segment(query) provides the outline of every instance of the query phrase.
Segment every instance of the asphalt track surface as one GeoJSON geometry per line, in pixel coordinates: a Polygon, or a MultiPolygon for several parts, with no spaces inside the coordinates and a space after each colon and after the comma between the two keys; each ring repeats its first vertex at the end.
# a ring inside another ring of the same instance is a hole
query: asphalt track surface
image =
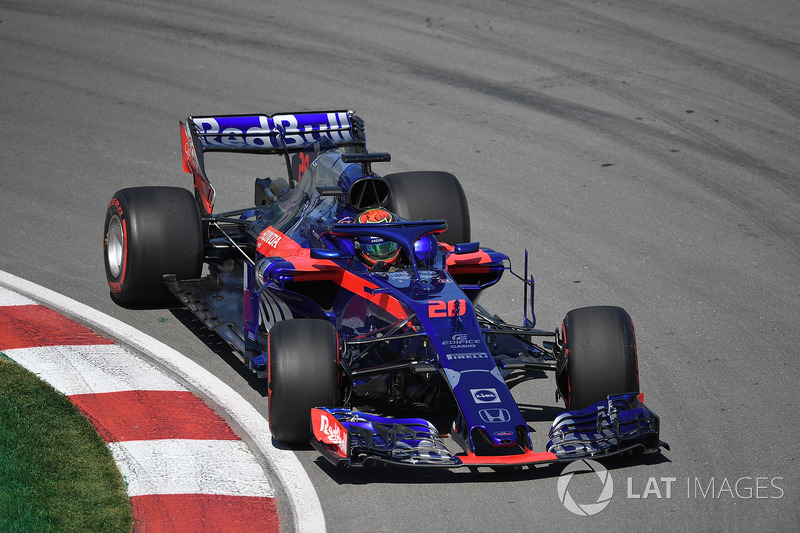
{"type": "MultiPolygon", "coordinates": [[[[214,373],[264,414],[266,390],[227,351],[179,310],[124,310],[109,299],[102,264],[102,223],[108,200],[121,187],[157,184],[190,186],[189,176],[181,173],[178,121],[187,115],[351,108],[366,120],[368,147],[394,157],[377,171],[448,170],[459,176],[469,198],[474,239],[509,254],[518,266],[527,247],[536,281],[538,326],[554,329],[568,309],[593,304],[622,305],[632,314],[637,328],[642,386],[647,404],[661,416],[663,436],[673,450],[641,460],[624,459],[607,462],[616,489],[606,509],[591,517],[576,516],[562,505],[556,489],[561,467],[521,472],[341,471],[331,468],[309,449],[296,452],[320,498],[328,530],[553,530],[612,529],[795,530],[798,523],[798,361],[800,302],[800,142],[800,6],[792,0],[437,2],[189,2],[1,1],[0,8],[0,268],[100,310],[166,343],[214,373]]],[[[278,175],[228,157],[207,166],[222,210],[250,203],[255,175],[278,175]]],[[[530,379],[513,388],[540,445],[549,420],[558,412],[552,379],[530,379]]],[[[521,288],[509,280],[485,295],[482,304],[511,320],[521,316],[521,288]]],[[[601,492],[593,475],[578,475],[568,485],[574,500],[593,503],[601,492]]]]}

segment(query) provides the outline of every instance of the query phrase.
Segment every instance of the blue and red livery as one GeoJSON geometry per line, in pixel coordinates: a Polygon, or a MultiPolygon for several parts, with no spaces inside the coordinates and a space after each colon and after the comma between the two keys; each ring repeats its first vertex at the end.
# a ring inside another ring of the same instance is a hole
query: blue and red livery
{"type": "Polygon", "coordinates": [[[309,441],[335,465],[359,466],[374,462],[435,467],[530,465],[609,455],[632,450],[655,452],[661,448],[658,417],[641,402],[634,329],[628,313],[618,307],[589,307],[569,311],[560,329],[536,330],[533,308],[533,277],[527,274],[527,251],[523,276],[511,271],[509,256],[471,241],[466,195],[455,177],[445,172],[405,172],[379,176],[371,166],[391,160],[388,154],[367,152],[363,121],[350,111],[189,117],[181,126],[183,170],[194,175],[194,192],[165,187],[123,189],[113,196],[106,218],[105,254],[107,275],[113,298],[123,304],[156,304],[173,295],[207,327],[219,335],[254,373],[269,380],[269,419],[275,437],[290,444],[309,441]],[[287,179],[256,179],[254,204],[235,211],[215,213],[216,192],[205,172],[205,156],[213,151],[283,156],[287,179]],[[554,373],[556,397],[565,399],[567,409],[554,420],[546,449],[534,450],[530,429],[506,382],[514,375],[544,371],[554,373]],[[496,284],[506,272],[519,279],[525,291],[522,325],[510,325],[476,303],[481,293],[496,284]],[[391,243],[392,260],[363,261],[361,243],[391,243]],[[369,210],[387,211],[369,223],[358,222],[359,215],[369,210]]]}

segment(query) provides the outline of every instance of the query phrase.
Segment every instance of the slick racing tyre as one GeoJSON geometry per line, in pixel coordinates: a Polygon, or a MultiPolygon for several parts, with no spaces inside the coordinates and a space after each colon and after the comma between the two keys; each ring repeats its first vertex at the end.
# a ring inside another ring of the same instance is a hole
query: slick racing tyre
{"type": "Polygon", "coordinates": [[[268,419],[271,432],[278,441],[288,444],[308,444],[311,437],[311,407],[333,407],[339,404],[338,381],[338,335],[332,324],[322,319],[292,319],[276,323],[269,332],[268,370],[269,374],[268,405],[268,419]]]}
{"type": "Polygon", "coordinates": [[[580,409],[596,402],[606,400],[607,395],[634,392],[639,392],[639,384],[636,342],[632,320],[626,311],[620,307],[598,306],[575,309],[567,313],[562,325],[565,362],[564,373],[560,376],[561,387],[568,409],[580,409]]]}
{"type": "Polygon", "coordinates": [[[106,275],[113,298],[119,303],[150,305],[161,304],[170,301],[170,294],[163,280],[163,274],[175,274],[178,279],[190,279],[199,277],[202,269],[203,251],[202,226],[198,209],[193,194],[183,188],[154,186],[122,189],[114,195],[108,207],[105,220],[104,257],[106,275]]]}
{"type": "Polygon", "coordinates": [[[463,189],[455,176],[447,172],[435,171],[417,171],[391,174],[383,177],[390,184],[390,198],[387,208],[397,216],[409,220],[417,220],[428,219],[432,220],[445,219],[449,228],[437,237],[438,241],[454,245],[471,241],[471,236],[468,203],[463,189]]]}

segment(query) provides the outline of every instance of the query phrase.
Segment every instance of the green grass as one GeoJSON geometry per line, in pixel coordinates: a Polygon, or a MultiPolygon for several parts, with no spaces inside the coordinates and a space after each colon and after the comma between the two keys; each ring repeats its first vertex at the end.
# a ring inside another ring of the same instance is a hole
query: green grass
{"type": "Polygon", "coordinates": [[[123,480],[108,448],[89,422],[67,398],[26,370],[0,354],[0,532],[128,532],[132,527],[131,511],[123,480]]]}

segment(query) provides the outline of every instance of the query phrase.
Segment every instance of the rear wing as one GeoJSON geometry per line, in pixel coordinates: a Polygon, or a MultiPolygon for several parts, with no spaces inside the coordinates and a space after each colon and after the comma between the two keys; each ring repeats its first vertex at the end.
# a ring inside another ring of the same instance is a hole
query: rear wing
{"type": "Polygon", "coordinates": [[[311,146],[322,138],[326,138],[338,146],[364,146],[364,122],[351,111],[328,111],[324,112],[287,113],[270,115],[232,115],[189,117],[187,123],[200,140],[203,152],[214,151],[227,151],[272,154],[294,153],[311,146]]]}
{"type": "Polygon", "coordinates": [[[230,152],[264,154],[281,154],[285,156],[290,179],[299,179],[292,170],[289,154],[301,152],[313,146],[319,141],[329,141],[340,147],[355,146],[365,150],[364,122],[350,110],[294,113],[280,113],[272,115],[229,115],[188,117],[186,123],[181,122],[182,158],[184,172],[193,174],[196,198],[202,214],[209,215],[213,211],[215,192],[205,172],[203,153],[208,152],[230,152]]]}

